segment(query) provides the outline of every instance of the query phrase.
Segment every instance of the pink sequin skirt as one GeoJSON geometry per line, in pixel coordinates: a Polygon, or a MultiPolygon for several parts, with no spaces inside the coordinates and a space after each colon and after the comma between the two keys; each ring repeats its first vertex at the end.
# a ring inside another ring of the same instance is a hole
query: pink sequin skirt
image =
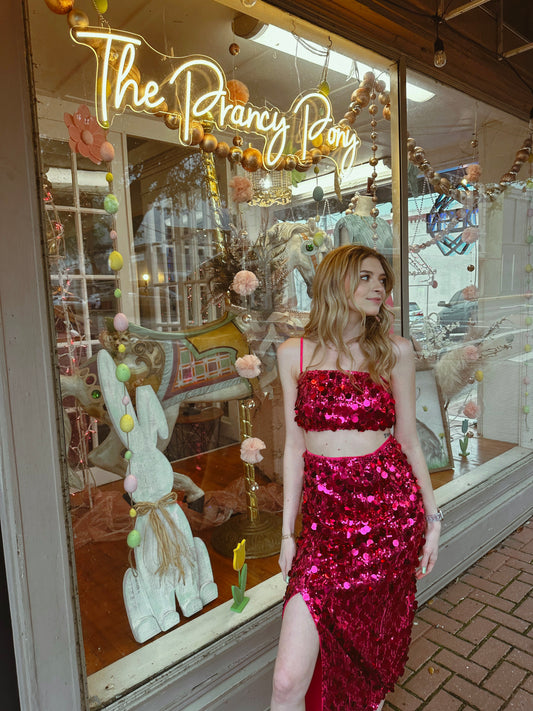
{"type": "Polygon", "coordinates": [[[407,657],[416,602],[415,597],[416,585],[415,570],[423,541],[425,518],[419,487],[409,464],[398,442],[391,436],[375,452],[359,457],[325,457],[306,452],[302,509],[302,527],[286,593],[286,601],[296,594],[301,594],[316,624],[320,640],[320,654],[314,678],[306,699],[306,709],[329,711],[374,711],[402,674],[407,657]]]}

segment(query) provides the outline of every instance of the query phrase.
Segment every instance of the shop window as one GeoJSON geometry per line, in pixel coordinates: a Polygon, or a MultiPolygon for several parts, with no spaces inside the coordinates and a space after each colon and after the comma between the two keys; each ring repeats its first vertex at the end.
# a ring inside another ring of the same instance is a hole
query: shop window
{"type": "Polygon", "coordinates": [[[409,200],[409,332],[419,358],[420,376],[438,387],[438,399],[433,401],[422,387],[419,393],[421,419],[429,428],[421,426],[422,442],[437,455],[440,447],[443,461],[436,458],[432,476],[435,487],[455,481],[518,445],[530,448],[529,419],[530,301],[531,165],[520,151],[529,139],[527,125],[481,102],[412,72],[408,78],[432,94],[430,99],[417,107],[408,107],[409,200]]]}

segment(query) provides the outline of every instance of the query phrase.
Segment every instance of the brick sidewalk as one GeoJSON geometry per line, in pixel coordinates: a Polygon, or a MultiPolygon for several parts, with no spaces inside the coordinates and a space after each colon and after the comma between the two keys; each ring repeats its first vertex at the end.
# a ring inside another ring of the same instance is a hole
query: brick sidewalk
{"type": "Polygon", "coordinates": [[[533,711],[533,520],[530,520],[419,609],[416,617],[407,668],[394,692],[388,696],[384,711],[533,711]]]}

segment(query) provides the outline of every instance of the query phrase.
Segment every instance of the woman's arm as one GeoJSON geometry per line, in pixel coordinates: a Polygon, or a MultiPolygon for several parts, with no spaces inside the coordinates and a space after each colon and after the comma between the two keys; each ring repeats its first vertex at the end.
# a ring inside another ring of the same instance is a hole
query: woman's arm
{"type": "MultiPolygon", "coordinates": [[[[416,407],[415,358],[411,343],[405,339],[393,336],[393,345],[398,359],[392,373],[391,379],[392,393],[396,402],[396,424],[394,430],[394,434],[407,457],[420,488],[426,515],[435,514],[438,510],[425,458],[419,440],[416,427],[416,407]]],[[[426,539],[417,575],[418,579],[431,571],[437,559],[441,524],[437,521],[426,524],[426,539]]]]}
{"type": "Polygon", "coordinates": [[[283,463],[284,500],[281,549],[279,563],[283,577],[287,578],[296,549],[294,534],[295,525],[300,506],[303,481],[303,456],[305,449],[304,431],[294,422],[294,409],[297,392],[297,382],[299,371],[299,339],[289,339],[278,348],[278,367],[283,393],[285,424],[285,443],[283,463]]]}

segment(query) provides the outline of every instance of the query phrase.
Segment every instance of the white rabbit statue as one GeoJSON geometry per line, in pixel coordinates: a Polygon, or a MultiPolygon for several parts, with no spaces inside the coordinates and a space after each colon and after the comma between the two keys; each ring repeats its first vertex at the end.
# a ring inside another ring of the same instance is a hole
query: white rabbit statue
{"type": "Polygon", "coordinates": [[[129,567],[123,578],[123,595],[131,630],[137,642],[142,643],[161,632],[169,630],[179,622],[180,617],[176,607],[176,597],[183,616],[188,617],[200,611],[205,605],[218,597],[218,589],[214,581],[208,552],[203,540],[193,536],[187,519],[179,505],[172,500],[173,471],[169,461],[157,447],[158,436],[162,439],[168,435],[166,419],[160,403],[151,386],[141,386],[136,389],[136,412],[125,392],[124,384],[116,378],[116,365],[109,353],[101,349],[97,358],[99,377],[106,406],[117,435],[131,453],[130,472],[137,480],[137,487],[131,495],[138,509],[135,526],[140,535],[140,543],[135,549],[136,571],[129,567]],[[123,432],[120,426],[121,417],[126,414],[131,416],[135,427],[128,433],[123,432]],[[160,544],[162,539],[166,539],[166,551],[171,550],[170,563],[160,544]]]}

